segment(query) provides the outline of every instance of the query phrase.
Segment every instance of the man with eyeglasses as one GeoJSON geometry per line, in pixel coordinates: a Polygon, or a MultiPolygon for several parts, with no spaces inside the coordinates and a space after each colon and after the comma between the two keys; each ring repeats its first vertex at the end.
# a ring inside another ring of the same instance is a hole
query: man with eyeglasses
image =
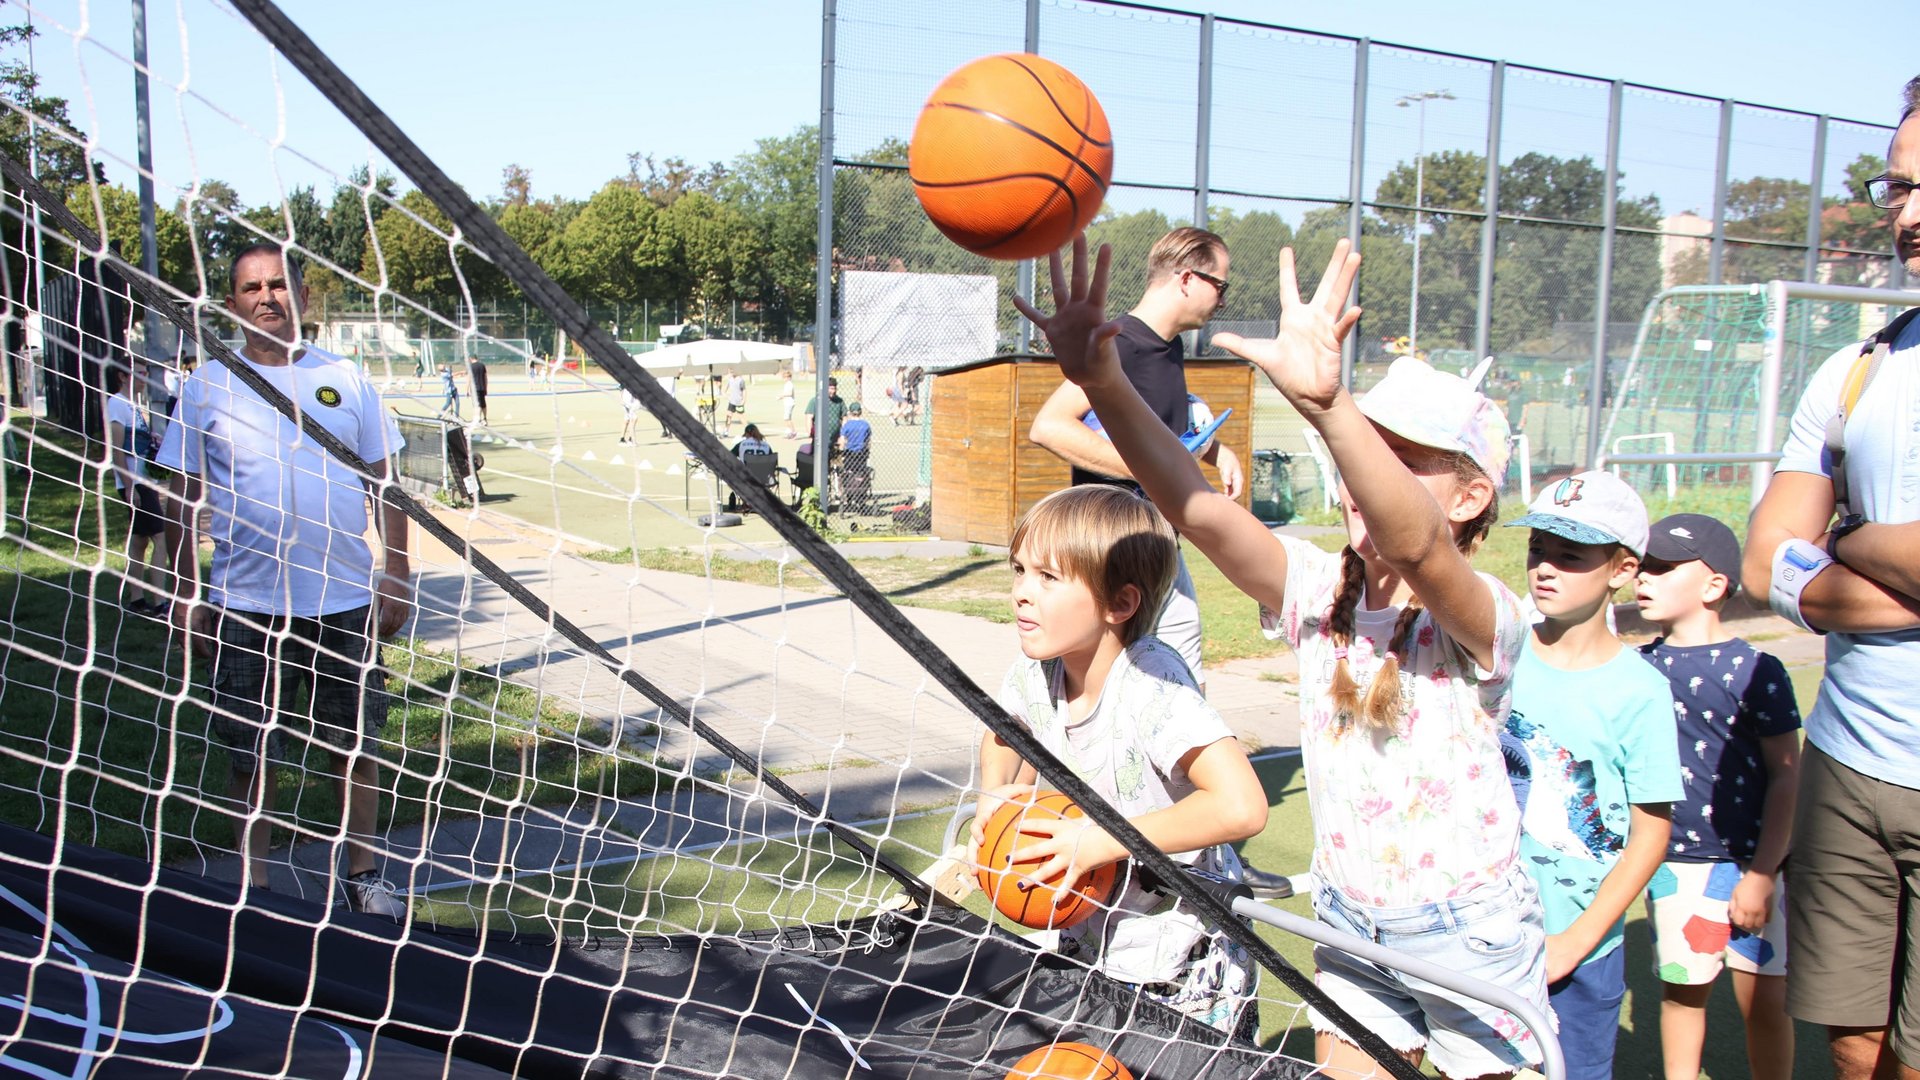
{"type": "MultiPolygon", "coordinates": [[[[1920,321],[1911,311],[1866,341],[1840,350],[1816,371],[1794,413],[1791,430],[1772,482],[1753,514],[1743,570],[1746,585],[1784,617],[1826,635],[1827,665],[1814,708],[1808,716],[1788,868],[1789,1014],[1825,1026],[1838,1080],[1920,1076],[1920,924],[1911,915],[1920,898],[1920,616],[1920,427],[1920,321]]],[[[1866,185],[1874,205],[1890,211],[1895,251],[1910,279],[1920,279],[1920,200],[1911,194],[1920,177],[1920,77],[1905,86],[1904,107],[1889,149],[1887,173],[1866,185]]]]}

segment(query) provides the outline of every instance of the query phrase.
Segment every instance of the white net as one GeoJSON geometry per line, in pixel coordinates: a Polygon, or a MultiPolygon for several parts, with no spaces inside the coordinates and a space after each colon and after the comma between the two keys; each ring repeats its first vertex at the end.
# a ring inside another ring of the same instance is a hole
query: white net
{"type": "MultiPolygon", "coordinates": [[[[983,723],[1007,723],[974,684],[997,685],[1017,651],[1012,632],[965,613],[1005,604],[994,555],[954,556],[952,611],[896,609],[795,514],[806,474],[781,421],[804,425],[806,350],[756,343],[623,350],[482,216],[267,5],[178,5],[151,62],[158,142],[155,251],[142,244],[132,126],[101,121],[106,86],[132,80],[126,28],[84,8],[30,8],[36,38],[9,33],[0,150],[8,158],[0,248],[6,287],[5,647],[0,647],[0,1002],[14,1014],[7,1059],[47,1074],[200,1070],[231,1075],[996,1075],[1054,1039],[1108,1050],[1137,1076],[1303,1075],[1312,1048],[1297,973],[1241,920],[1218,920],[1262,965],[1260,1020],[1232,1040],[1015,932],[964,886],[971,868],[951,862],[983,723]],[[380,615],[375,568],[404,556],[416,614],[378,650],[385,695],[365,688],[364,625],[380,615]],[[185,79],[202,36],[270,91],[266,115],[244,90],[216,96],[185,79]],[[377,147],[371,161],[321,161],[300,152],[302,130],[351,122],[377,147]],[[166,522],[200,566],[202,604],[154,610],[174,593],[166,522]],[[771,463],[733,454],[750,417],[773,442],[771,463]],[[288,366],[242,363],[276,338],[296,339],[288,366]],[[267,181],[243,194],[207,170],[212,159],[267,181]],[[538,334],[498,314],[541,311],[538,334]],[[301,284],[305,309],[279,310],[301,284]]],[[[1166,887],[1204,915],[1224,914],[1221,899],[1179,880],[1166,887]]],[[[928,582],[878,560],[873,581],[914,591],[928,582]]],[[[1046,785],[1075,793],[1076,780],[1040,754],[1046,785]]]]}

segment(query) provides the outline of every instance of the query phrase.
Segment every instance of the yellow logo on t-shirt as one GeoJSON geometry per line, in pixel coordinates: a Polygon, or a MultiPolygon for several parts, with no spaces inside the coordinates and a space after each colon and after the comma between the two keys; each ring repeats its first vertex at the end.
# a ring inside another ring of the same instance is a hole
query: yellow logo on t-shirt
{"type": "Polygon", "coordinates": [[[316,390],[316,399],[323,405],[329,407],[338,407],[342,401],[342,395],[340,391],[330,386],[322,386],[316,390]]]}

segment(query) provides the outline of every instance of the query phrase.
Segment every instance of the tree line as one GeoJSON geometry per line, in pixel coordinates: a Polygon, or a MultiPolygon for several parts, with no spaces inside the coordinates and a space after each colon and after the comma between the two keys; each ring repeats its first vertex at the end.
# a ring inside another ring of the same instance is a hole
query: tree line
{"type": "MultiPolygon", "coordinates": [[[[811,126],[760,140],[732,161],[696,167],[679,158],[630,153],[626,168],[586,198],[536,195],[531,172],[516,163],[504,166],[499,189],[479,201],[505,231],[576,298],[590,305],[653,306],[650,327],[626,318],[620,334],[652,338],[658,325],[678,318],[714,327],[738,310],[759,335],[782,340],[807,331],[814,320],[818,131],[811,126]]],[[[438,333],[428,310],[448,319],[474,306],[487,330],[485,312],[519,308],[521,296],[492,265],[464,245],[450,253],[448,220],[425,195],[363,168],[325,192],[301,186],[279,200],[253,204],[222,180],[207,178],[157,208],[156,246],[160,278],[189,296],[222,296],[224,280],[202,280],[236,250],[264,238],[290,240],[307,253],[313,308],[377,301],[416,333],[438,333]]],[[[1500,213],[1494,251],[1493,341],[1503,351],[1545,351],[1555,327],[1594,320],[1602,209],[1613,199],[1618,226],[1608,321],[1634,321],[1661,284],[1705,281],[1704,244],[1663,265],[1658,198],[1628,196],[1624,176],[1611,189],[1593,160],[1528,153],[1500,167],[1500,213]]],[[[1472,347],[1479,283],[1486,160],[1474,152],[1449,150],[1397,166],[1382,178],[1363,217],[1362,333],[1375,341],[1404,334],[1410,324],[1415,202],[1420,203],[1420,342],[1423,347],[1472,347]]],[[[862,155],[869,167],[840,169],[834,191],[834,268],[992,274],[1009,294],[1017,271],[964,252],[941,236],[920,210],[905,171],[907,146],[895,138],[862,155]]],[[[1233,291],[1221,319],[1258,322],[1278,318],[1272,268],[1282,245],[1294,245],[1309,276],[1349,227],[1344,204],[1265,209],[1266,200],[1243,199],[1210,208],[1208,225],[1228,240],[1242,288],[1233,291]]],[[[1807,181],[1757,176],[1730,184],[1724,278],[1731,282],[1802,276],[1803,255],[1780,246],[1804,243],[1809,205],[1807,181]]],[[[69,142],[42,136],[37,159],[42,179],[140,265],[138,198],[69,142]]],[[[1825,262],[1867,265],[1885,248],[1884,213],[1870,206],[1863,187],[1885,164],[1864,154],[1847,168],[1846,192],[1822,200],[1823,243],[1863,254],[1830,253],[1825,262]]],[[[1109,205],[1090,229],[1090,239],[1115,246],[1115,283],[1143,281],[1147,250],[1181,216],[1154,209],[1118,212],[1109,205]]],[[[19,59],[0,60],[0,93],[56,124],[66,125],[67,102],[45,96],[19,59]]],[[[25,159],[26,134],[22,111],[0,110],[0,148],[25,159]]],[[[0,28],[0,50],[24,42],[26,27],[0,28]]],[[[0,224],[13,250],[21,250],[17,214],[0,224]]],[[[1860,281],[1863,270],[1839,268],[1835,280],[1860,281]]],[[[1015,325],[1012,307],[1003,300],[1002,327],[1015,325]]],[[[17,259],[7,271],[23,286],[17,259]]]]}

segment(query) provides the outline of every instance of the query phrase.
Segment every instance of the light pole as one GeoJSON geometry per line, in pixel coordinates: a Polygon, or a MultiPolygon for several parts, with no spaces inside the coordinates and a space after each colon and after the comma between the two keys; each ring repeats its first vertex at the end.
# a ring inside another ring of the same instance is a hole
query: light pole
{"type": "Polygon", "coordinates": [[[1408,354],[1417,354],[1418,314],[1422,212],[1424,197],[1424,132],[1426,103],[1432,100],[1454,100],[1455,96],[1445,89],[1436,91],[1424,91],[1399,97],[1394,104],[1399,107],[1417,106],[1419,110],[1416,150],[1416,194],[1414,210],[1411,293],[1409,319],[1408,354]]]}

